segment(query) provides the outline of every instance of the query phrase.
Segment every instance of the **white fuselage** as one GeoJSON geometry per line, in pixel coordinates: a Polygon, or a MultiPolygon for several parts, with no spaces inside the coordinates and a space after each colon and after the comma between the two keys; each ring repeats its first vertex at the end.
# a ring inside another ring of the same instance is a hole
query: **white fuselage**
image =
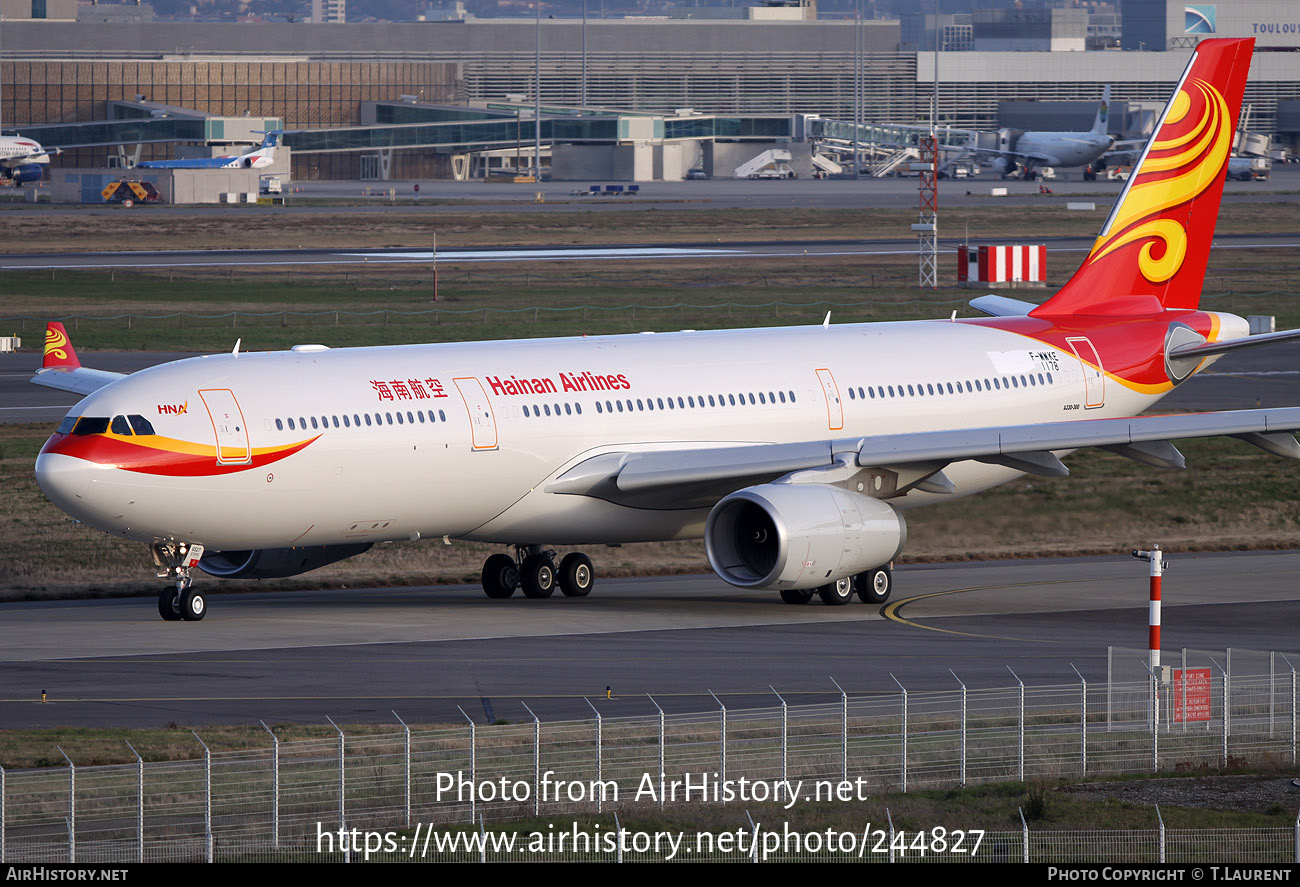
{"type": "MultiPolygon", "coordinates": [[[[341,544],[445,535],[498,542],[570,544],[656,540],[700,535],[708,508],[632,508],[588,496],[545,492],[547,483],[584,460],[603,453],[858,438],[882,434],[1137,414],[1159,399],[1082,364],[1074,354],[1010,332],[965,322],[927,321],[474,343],[212,355],[154,367],[97,390],[72,410],[83,416],[146,415],[161,439],[222,452],[192,476],[165,475],[96,464],[64,455],[43,452],[36,467],[41,486],[58,506],[103,530],[146,541],[173,539],[201,542],[210,550],[341,544]],[[306,442],[290,455],[263,460],[306,442]]],[[[962,461],[945,470],[960,494],[977,492],[1018,475],[1008,468],[962,461]]],[[[903,509],[953,496],[914,491],[890,503],[903,509]]]]}

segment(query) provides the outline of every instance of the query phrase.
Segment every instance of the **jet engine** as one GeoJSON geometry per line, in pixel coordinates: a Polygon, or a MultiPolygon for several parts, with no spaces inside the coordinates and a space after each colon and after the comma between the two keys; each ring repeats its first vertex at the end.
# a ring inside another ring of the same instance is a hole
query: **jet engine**
{"type": "Polygon", "coordinates": [[[29,163],[19,165],[13,168],[5,168],[3,172],[6,178],[12,179],[17,185],[40,180],[43,174],[43,164],[29,163]]]}
{"type": "Polygon", "coordinates": [[[726,497],[713,508],[706,522],[705,537],[708,560],[716,573],[728,583],[745,588],[812,589],[888,563],[900,552],[906,541],[906,523],[900,514],[883,501],[830,485],[772,483],[745,488],[726,497]]]}
{"type": "Polygon", "coordinates": [[[998,156],[993,162],[992,167],[995,173],[1001,176],[1007,175],[1015,170],[1015,163],[1010,158],[1003,156],[998,156]]]}
{"type": "Polygon", "coordinates": [[[314,546],[272,549],[207,552],[199,561],[199,568],[211,575],[223,578],[281,578],[297,575],[366,552],[373,543],[360,543],[349,545],[314,546]]]}

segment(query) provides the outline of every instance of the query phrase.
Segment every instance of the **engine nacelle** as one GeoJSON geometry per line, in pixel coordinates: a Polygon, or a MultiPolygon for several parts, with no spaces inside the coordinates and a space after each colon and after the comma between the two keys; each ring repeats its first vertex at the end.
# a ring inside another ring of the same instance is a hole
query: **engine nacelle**
{"type": "Polygon", "coordinates": [[[1015,169],[1015,164],[1010,158],[999,156],[993,162],[992,167],[995,173],[1004,176],[1015,169]]]}
{"type": "Polygon", "coordinates": [[[361,543],[351,545],[313,546],[273,549],[208,552],[199,561],[199,568],[211,575],[223,578],[282,578],[297,575],[366,552],[374,543],[361,543]]]}
{"type": "Polygon", "coordinates": [[[32,163],[26,163],[13,168],[4,168],[3,172],[6,178],[12,179],[17,184],[23,184],[29,182],[41,180],[44,168],[42,164],[32,163]]]}
{"type": "Polygon", "coordinates": [[[728,583],[746,588],[811,589],[891,562],[906,542],[906,523],[900,514],[883,501],[830,485],[773,483],[749,487],[727,496],[714,507],[706,522],[705,537],[707,556],[714,571],[728,583]]]}

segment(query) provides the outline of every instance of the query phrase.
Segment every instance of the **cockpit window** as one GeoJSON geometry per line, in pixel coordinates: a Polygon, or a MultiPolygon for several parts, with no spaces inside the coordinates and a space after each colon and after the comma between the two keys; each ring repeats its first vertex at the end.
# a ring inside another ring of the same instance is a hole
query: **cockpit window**
{"type": "Polygon", "coordinates": [[[69,434],[80,417],[81,416],[66,416],[61,422],[57,428],[55,433],[62,434],[69,434]]]}
{"type": "Polygon", "coordinates": [[[132,414],[127,417],[133,430],[136,435],[154,435],[156,433],[151,423],[146,417],[136,414],[132,414]]]}
{"type": "Polygon", "coordinates": [[[109,427],[109,419],[106,417],[97,417],[83,416],[76,424],[72,433],[79,436],[105,433],[109,427]]]}
{"type": "Polygon", "coordinates": [[[125,416],[120,415],[114,417],[111,421],[110,426],[111,430],[114,434],[126,436],[131,436],[132,432],[128,422],[125,416]]]}

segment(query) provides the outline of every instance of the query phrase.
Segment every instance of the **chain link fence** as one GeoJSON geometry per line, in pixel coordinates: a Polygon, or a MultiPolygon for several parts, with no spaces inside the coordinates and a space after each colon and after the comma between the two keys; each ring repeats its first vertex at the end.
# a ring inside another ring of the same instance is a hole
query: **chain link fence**
{"type": "MultiPolygon", "coordinates": [[[[838,702],[703,712],[547,722],[407,728],[385,733],[290,741],[268,738],[268,748],[212,753],[190,760],[87,766],[66,765],[0,772],[0,860],[11,862],[288,858],[314,850],[319,831],[465,827],[537,816],[648,813],[665,806],[735,799],[720,794],[746,780],[752,802],[794,803],[796,790],[808,800],[844,800],[838,789],[851,784],[856,800],[882,793],[993,782],[1220,768],[1242,762],[1297,764],[1296,672],[1287,665],[1297,657],[1278,653],[1183,651],[1167,677],[1131,679],[1132,666],[1146,651],[1111,648],[1107,682],[972,689],[955,680],[952,690],[843,695],[838,702]],[[1202,661],[1235,665],[1206,674],[1202,661]]],[[[985,857],[1069,860],[1155,860],[1152,836],[1133,832],[1097,838],[1028,831],[987,844],[985,857]]],[[[1299,860],[1294,829],[1182,833],[1164,844],[1178,859],[1299,860]]]]}

